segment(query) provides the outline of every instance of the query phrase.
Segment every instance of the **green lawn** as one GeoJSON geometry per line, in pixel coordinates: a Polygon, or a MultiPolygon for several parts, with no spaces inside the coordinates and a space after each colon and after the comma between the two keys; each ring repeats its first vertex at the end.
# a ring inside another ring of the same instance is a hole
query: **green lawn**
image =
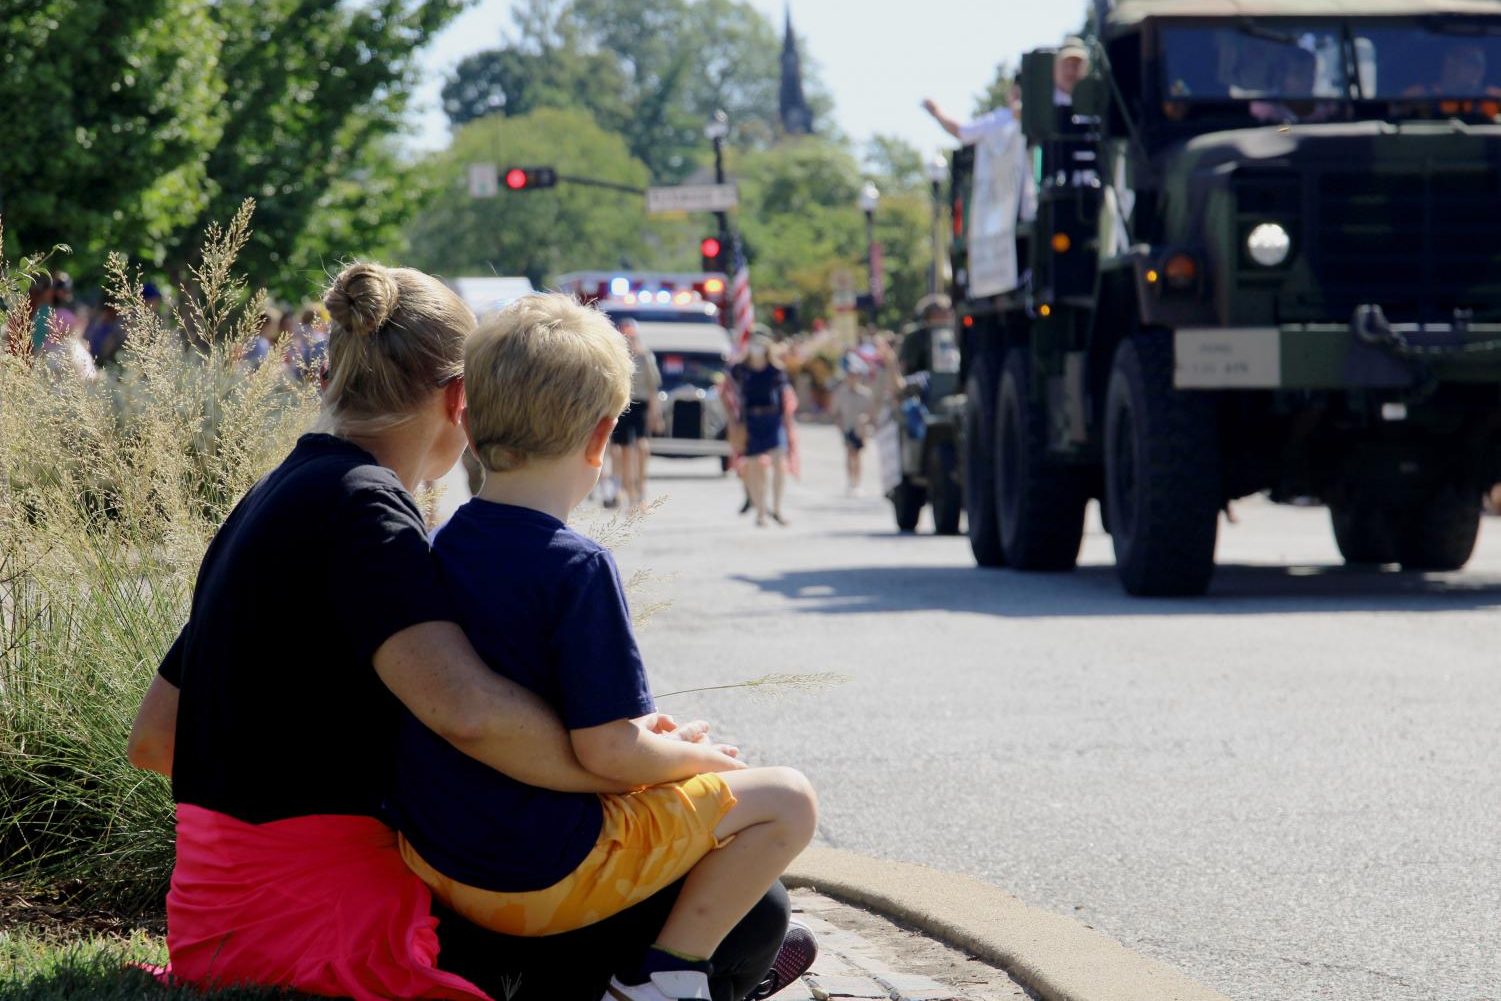
{"type": "Polygon", "coordinates": [[[216,1001],[288,1001],[297,995],[264,989],[225,990],[209,994],[181,988],[168,988],[158,983],[150,973],[131,967],[132,963],[161,963],[165,957],[165,941],[141,931],[127,937],[97,936],[81,939],[59,939],[50,933],[38,934],[15,928],[0,931],[0,997],[7,1001],[193,1001],[200,998],[212,998],[216,1001]]]}

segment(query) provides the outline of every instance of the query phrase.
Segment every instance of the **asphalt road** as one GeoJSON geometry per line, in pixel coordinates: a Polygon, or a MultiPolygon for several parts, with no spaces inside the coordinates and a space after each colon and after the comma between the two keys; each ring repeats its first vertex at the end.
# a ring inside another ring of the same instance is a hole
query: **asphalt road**
{"type": "Polygon", "coordinates": [[[788,492],[789,528],[758,529],[735,513],[741,496],[710,460],[656,460],[653,490],[667,500],[619,555],[625,572],[650,569],[655,596],[671,602],[640,633],[657,691],[743,682],[770,673],[845,672],[849,683],[812,693],[766,687],[668,698],[662,709],[712,719],[759,763],[793,763],[808,772],[822,794],[821,838],[838,847],[978,875],[1039,906],[1070,914],[1238,999],[1494,999],[1501,996],[1501,694],[1501,529],[1487,523],[1476,562],[1464,573],[1427,578],[1341,569],[1324,512],[1243,503],[1220,537],[1221,569],[1209,598],[1184,602],[1127,599],[1114,581],[1108,538],[1092,528],[1079,572],[1044,576],[975,569],[964,539],[897,535],[885,501],[843,497],[837,433],[826,427],[805,428],[806,478],[788,492]]]}

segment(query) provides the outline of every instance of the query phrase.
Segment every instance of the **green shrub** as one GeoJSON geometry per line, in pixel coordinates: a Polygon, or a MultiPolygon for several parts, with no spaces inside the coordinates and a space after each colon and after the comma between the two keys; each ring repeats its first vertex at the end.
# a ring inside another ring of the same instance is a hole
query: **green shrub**
{"type": "MultiPolygon", "coordinates": [[[[82,904],[135,912],[160,906],[172,863],[172,803],[165,779],[131,769],[122,753],[135,710],[162,656],[186,618],[194,578],[209,540],[237,499],[284,455],[317,413],[314,388],[289,384],[275,364],[245,373],[237,359],[255,333],[265,294],[251,294],[231,268],[249,235],[249,202],[227,228],[207,231],[200,265],[192,270],[179,310],[166,319],[145,309],[139,284],[120,257],[111,258],[111,298],[120,308],[128,339],[118,370],[92,382],[54,372],[24,356],[0,353],[0,875],[26,885],[65,889],[82,904]]],[[[23,308],[27,271],[38,263],[24,260],[15,272],[0,269],[0,330],[23,308]]]]}

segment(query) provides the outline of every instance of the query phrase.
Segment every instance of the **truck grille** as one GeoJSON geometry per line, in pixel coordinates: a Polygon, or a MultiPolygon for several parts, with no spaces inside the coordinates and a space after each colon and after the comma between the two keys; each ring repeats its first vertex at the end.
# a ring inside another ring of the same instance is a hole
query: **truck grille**
{"type": "Polygon", "coordinates": [[[1380,302],[1392,319],[1445,320],[1458,308],[1490,313],[1501,303],[1501,174],[1478,165],[1473,169],[1446,169],[1441,172],[1327,172],[1311,176],[1311,226],[1307,235],[1314,274],[1328,308],[1342,315],[1361,303],[1380,302]]]}
{"type": "Polygon", "coordinates": [[[704,437],[703,422],[704,411],[703,404],[697,400],[676,400],[672,406],[671,437],[678,438],[699,439],[704,437]]]}

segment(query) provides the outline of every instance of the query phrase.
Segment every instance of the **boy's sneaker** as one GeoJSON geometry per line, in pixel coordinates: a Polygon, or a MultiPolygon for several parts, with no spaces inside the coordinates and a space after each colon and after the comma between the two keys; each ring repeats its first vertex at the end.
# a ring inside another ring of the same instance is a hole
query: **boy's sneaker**
{"type": "Polygon", "coordinates": [[[601,1001],[710,1001],[711,997],[707,975],[697,971],[672,971],[653,973],[647,982],[639,985],[624,985],[616,977],[612,979],[601,1001]]]}
{"type": "Polygon", "coordinates": [[[759,1001],[776,994],[796,981],[811,968],[817,956],[817,943],[812,931],[804,924],[794,920],[789,923],[786,936],[767,976],[749,996],[749,1001],[759,1001]]]}

